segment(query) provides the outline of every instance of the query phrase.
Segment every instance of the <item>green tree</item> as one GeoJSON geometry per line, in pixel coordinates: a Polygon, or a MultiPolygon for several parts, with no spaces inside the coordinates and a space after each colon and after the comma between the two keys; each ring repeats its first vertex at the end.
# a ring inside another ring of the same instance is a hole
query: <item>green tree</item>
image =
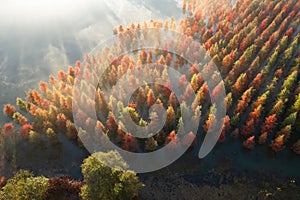
{"type": "Polygon", "coordinates": [[[152,137],[151,137],[146,141],[145,150],[149,151],[153,151],[156,150],[156,149],[158,145],[156,140],[152,137]]]}
{"type": "Polygon", "coordinates": [[[3,200],[44,200],[48,187],[48,179],[44,177],[41,176],[37,177],[33,177],[33,174],[28,171],[24,170],[21,170],[15,174],[13,178],[9,179],[7,183],[0,191],[0,199],[3,200]]]}
{"type": "Polygon", "coordinates": [[[281,125],[281,127],[284,127],[288,125],[294,126],[294,125],[296,121],[297,116],[297,112],[293,112],[295,113],[291,113],[288,117],[285,118],[281,125]]]}
{"type": "Polygon", "coordinates": [[[84,177],[84,184],[82,188],[80,194],[83,200],[129,200],[134,198],[138,195],[138,190],[144,186],[138,179],[134,171],[127,170],[128,166],[123,160],[120,155],[117,151],[111,151],[106,153],[100,152],[96,153],[84,160],[82,166],[82,170],[84,177]],[[109,163],[109,166],[105,165],[109,163]],[[114,167],[108,167],[110,166],[116,166],[114,167]]]}

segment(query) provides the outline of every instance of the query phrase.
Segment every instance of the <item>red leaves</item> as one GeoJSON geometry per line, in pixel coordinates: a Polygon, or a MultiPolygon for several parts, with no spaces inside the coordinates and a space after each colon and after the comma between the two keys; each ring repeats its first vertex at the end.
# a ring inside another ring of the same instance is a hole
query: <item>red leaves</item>
{"type": "Polygon", "coordinates": [[[130,107],[136,110],[137,108],[137,104],[133,103],[129,103],[128,107],[130,107]]]}
{"type": "Polygon", "coordinates": [[[192,36],[192,32],[191,28],[187,28],[185,34],[188,36],[192,36]]]}
{"type": "Polygon", "coordinates": [[[266,30],[264,29],[268,26],[267,25],[268,18],[265,18],[262,22],[259,27],[259,31],[262,32],[264,30],[266,30]]]}
{"type": "Polygon", "coordinates": [[[63,113],[59,113],[57,116],[56,124],[59,130],[61,131],[65,131],[66,129],[66,123],[67,119],[65,115],[63,113]]]}
{"type": "Polygon", "coordinates": [[[201,9],[197,9],[195,12],[194,16],[196,21],[198,21],[202,18],[202,14],[201,9]]]}
{"type": "Polygon", "coordinates": [[[124,137],[124,138],[122,142],[122,149],[127,151],[134,152],[136,151],[136,143],[135,139],[132,135],[127,133],[124,137]]]}
{"type": "Polygon", "coordinates": [[[5,177],[3,175],[0,179],[0,189],[4,186],[6,185],[7,181],[5,177]]]}
{"type": "Polygon", "coordinates": [[[65,176],[63,177],[59,177],[49,178],[49,182],[48,180],[49,185],[47,191],[47,193],[45,199],[71,199],[75,197],[77,197],[80,192],[80,188],[83,186],[82,182],[73,181],[71,178],[65,176]]]}
{"type": "Polygon", "coordinates": [[[244,52],[244,51],[247,47],[249,43],[249,39],[246,37],[247,38],[243,39],[242,44],[241,42],[239,50],[242,52],[244,52]]]}
{"type": "Polygon", "coordinates": [[[169,97],[168,105],[170,105],[174,108],[178,106],[179,102],[178,102],[176,97],[174,93],[172,92],[169,97]]]}
{"type": "Polygon", "coordinates": [[[181,74],[179,81],[179,85],[180,87],[184,87],[187,83],[186,76],[184,73],[182,76],[181,74]]]}
{"type": "Polygon", "coordinates": [[[13,123],[6,123],[3,128],[3,133],[6,134],[12,134],[15,130],[15,125],[14,127],[13,123]]]}
{"type": "Polygon", "coordinates": [[[198,32],[198,23],[199,22],[195,21],[193,26],[192,29],[192,33],[194,33],[198,32]]]}
{"type": "Polygon", "coordinates": [[[233,58],[232,54],[231,53],[227,55],[226,55],[223,60],[222,62],[223,68],[224,66],[224,71],[227,72],[229,71],[231,66],[232,66],[234,61],[233,58]]]}
{"type": "Polygon", "coordinates": [[[259,89],[260,86],[262,82],[262,75],[263,74],[259,73],[257,75],[253,80],[251,84],[252,88],[253,86],[255,90],[256,88],[256,90],[259,89]]]}
{"type": "Polygon", "coordinates": [[[29,133],[32,129],[33,131],[33,126],[30,124],[24,124],[21,129],[19,134],[21,134],[19,135],[25,139],[28,139],[29,137],[29,133]]]}
{"type": "Polygon", "coordinates": [[[175,128],[176,122],[176,117],[175,112],[172,106],[168,106],[168,108],[166,112],[167,112],[167,116],[166,120],[165,125],[168,130],[171,130],[175,128]]]}
{"type": "Polygon", "coordinates": [[[255,136],[252,136],[247,139],[247,140],[243,142],[243,146],[248,149],[253,149],[255,145],[255,141],[254,140],[255,136]]]}
{"type": "Polygon", "coordinates": [[[42,97],[37,90],[30,90],[27,95],[27,99],[33,102],[38,105],[42,105],[43,99],[42,97]]]}
{"type": "Polygon", "coordinates": [[[266,118],[264,123],[262,124],[261,129],[261,133],[266,133],[264,132],[268,133],[275,127],[277,119],[276,116],[276,114],[272,114],[274,115],[271,115],[266,118]]]}
{"type": "Polygon", "coordinates": [[[111,112],[106,122],[108,129],[112,132],[113,132],[117,131],[118,127],[117,123],[113,114],[111,112]]]}
{"type": "Polygon", "coordinates": [[[205,49],[208,50],[211,48],[212,44],[212,43],[210,39],[206,41],[204,47],[205,45],[205,49]]]}
{"type": "Polygon", "coordinates": [[[275,126],[276,124],[277,119],[276,118],[276,114],[272,114],[274,115],[271,115],[266,118],[264,123],[262,124],[261,129],[261,134],[259,138],[259,144],[263,144],[265,143],[267,138],[269,134],[275,126]]]}
{"type": "Polygon", "coordinates": [[[179,142],[175,131],[173,131],[175,130],[171,131],[165,142],[166,146],[168,143],[172,149],[174,146],[174,148],[178,145],[178,141],[179,142]]]}
{"type": "Polygon", "coordinates": [[[252,134],[254,131],[255,126],[254,119],[251,119],[247,121],[245,127],[244,125],[241,131],[241,134],[244,136],[248,136],[252,135],[252,134]]]}
{"type": "Polygon", "coordinates": [[[57,75],[57,78],[62,81],[65,81],[67,78],[67,74],[62,70],[60,70],[57,75]]]}
{"type": "Polygon", "coordinates": [[[276,139],[272,141],[270,145],[270,147],[271,147],[273,151],[277,152],[282,150],[284,147],[284,135],[279,135],[279,136],[275,138],[276,139]]]}
{"type": "Polygon", "coordinates": [[[213,90],[211,94],[211,99],[217,100],[220,99],[221,95],[222,95],[222,91],[225,91],[225,88],[223,82],[220,82],[213,90]]]}
{"type": "Polygon", "coordinates": [[[3,109],[3,113],[9,117],[12,117],[15,112],[15,107],[14,106],[10,104],[6,104],[3,109]]]}
{"type": "Polygon", "coordinates": [[[212,113],[211,113],[203,126],[204,131],[207,132],[212,124],[215,122],[215,118],[216,118],[214,114],[212,113]]]}
{"type": "Polygon", "coordinates": [[[147,103],[148,107],[150,107],[155,103],[156,99],[152,90],[153,89],[149,89],[148,93],[147,94],[147,103]]]}
{"type": "Polygon", "coordinates": [[[68,75],[73,76],[74,78],[75,74],[75,71],[73,67],[71,66],[69,66],[68,71],[68,75]]]}
{"type": "Polygon", "coordinates": [[[72,140],[73,140],[77,139],[78,135],[78,134],[77,130],[75,126],[71,121],[67,120],[66,124],[67,130],[67,137],[72,140]]]}
{"type": "Polygon", "coordinates": [[[241,113],[243,113],[246,108],[247,108],[249,103],[250,103],[251,99],[252,91],[252,87],[250,88],[246,91],[244,93],[242,96],[242,98],[243,99],[239,100],[237,107],[234,112],[234,114],[241,113]]]}
{"type": "Polygon", "coordinates": [[[286,31],[285,35],[287,35],[290,39],[292,37],[293,33],[293,28],[292,27],[286,31]]]}
{"type": "Polygon", "coordinates": [[[40,91],[42,92],[46,92],[48,89],[47,83],[42,81],[41,80],[39,86],[40,84],[40,91]]]}
{"type": "Polygon", "coordinates": [[[222,129],[222,131],[218,139],[218,142],[223,142],[225,140],[226,136],[226,132],[229,131],[230,127],[230,118],[227,114],[226,117],[224,119],[224,123],[222,129]]]}
{"type": "Polygon", "coordinates": [[[262,145],[263,143],[264,145],[267,139],[268,134],[269,133],[265,132],[260,135],[258,143],[262,145]]]}

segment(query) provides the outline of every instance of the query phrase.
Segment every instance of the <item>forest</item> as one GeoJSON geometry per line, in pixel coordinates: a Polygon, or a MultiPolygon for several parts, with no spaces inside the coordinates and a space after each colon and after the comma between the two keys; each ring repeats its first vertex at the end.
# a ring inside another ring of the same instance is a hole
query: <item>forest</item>
{"type": "MultiPolygon", "coordinates": [[[[78,61],[66,71],[61,70],[55,75],[51,75],[48,82],[40,81],[39,86],[26,92],[26,98],[17,98],[15,102],[4,106],[3,111],[9,121],[0,128],[0,173],[7,173],[0,180],[0,199],[56,199],[61,191],[67,191],[65,196],[60,199],[138,199],[138,190],[148,185],[140,183],[139,174],[129,169],[124,170],[109,168],[89,155],[99,149],[90,146],[96,139],[104,137],[123,150],[134,153],[150,153],[167,147],[172,148],[182,145],[188,149],[184,156],[199,148],[205,136],[210,134],[212,127],[217,126],[217,148],[235,142],[242,148],[237,151],[253,152],[264,152],[265,157],[271,154],[280,159],[280,155],[288,155],[299,161],[300,144],[300,2],[296,0],[238,0],[233,7],[230,0],[183,0],[182,5],[183,19],[177,21],[172,17],[166,21],[149,20],[116,27],[112,32],[115,38],[110,46],[104,46],[86,54],[84,61],[78,61]],[[30,162],[45,157],[49,160],[57,158],[66,143],[86,157],[82,165],[83,180],[74,180],[66,174],[61,177],[34,176],[30,162]],[[140,138],[130,134],[134,131],[125,126],[133,122],[146,137],[140,138]],[[165,110],[165,124],[155,133],[159,125],[165,110]],[[97,175],[108,181],[103,184],[92,178],[97,175]],[[145,83],[146,77],[150,77],[157,82],[145,83]],[[179,71],[181,75],[175,76],[169,68],[179,71]],[[30,152],[34,152],[40,156],[31,156],[30,152]],[[224,112],[221,121],[219,116],[220,112],[224,112]],[[223,101],[218,106],[214,101],[223,101]],[[176,91],[182,95],[177,96],[176,91]],[[151,127],[145,132],[147,126],[151,127]],[[90,174],[93,169],[95,174],[90,174]]],[[[115,156],[117,161],[123,159],[114,151],[100,157],[104,160],[115,156]]],[[[262,195],[269,200],[267,192],[262,195]]]]}

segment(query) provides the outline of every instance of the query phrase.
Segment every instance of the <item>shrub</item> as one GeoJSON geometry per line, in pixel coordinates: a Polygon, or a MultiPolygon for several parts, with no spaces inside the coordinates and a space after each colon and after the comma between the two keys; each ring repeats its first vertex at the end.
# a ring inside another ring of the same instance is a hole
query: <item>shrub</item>
{"type": "Polygon", "coordinates": [[[49,186],[47,192],[46,198],[44,199],[51,200],[56,200],[58,199],[63,200],[76,199],[80,199],[79,195],[80,191],[81,186],[82,188],[82,184],[83,183],[72,180],[70,177],[64,176],[63,177],[59,177],[49,178],[49,186]]]}

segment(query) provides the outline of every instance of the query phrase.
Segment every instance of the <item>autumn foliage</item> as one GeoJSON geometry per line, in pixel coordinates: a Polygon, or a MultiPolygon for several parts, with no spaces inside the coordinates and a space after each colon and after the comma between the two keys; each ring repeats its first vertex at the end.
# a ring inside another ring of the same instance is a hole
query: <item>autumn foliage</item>
{"type": "Polygon", "coordinates": [[[164,21],[150,20],[140,24],[131,23],[128,27],[121,25],[113,30],[120,43],[107,47],[98,55],[86,55],[84,63],[77,61],[74,67],[70,66],[66,71],[61,70],[55,75],[50,75],[48,83],[41,80],[38,86],[39,90],[33,89],[28,91],[25,99],[17,98],[15,108],[13,104],[4,105],[3,112],[12,121],[5,124],[0,132],[7,135],[17,132],[19,136],[30,141],[30,135],[48,135],[41,140],[47,139],[52,144],[59,143],[58,133],[63,133],[71,140],[81,144],[78,131],[74,123],[76,121],[81,127],[89,127],[88,132],[96,130],[106,135],[112,141],[127,151],[152,151],[166,145],[175,147],[181,143],[186,146],[192,138],[205,135],[213,124],[218,122],[216,111],[212,111],[211,96],[219,100],[222,88],[216,77],[219,72],[224,82],[227,96],[225,100],[227,112],[218,142],[224,142],[228,133],[235,138],[240,137],[243,141],[243,146],[248,149],[253,149],[256,143],[269,145],[276,152],[288,147],[292,148],[295,153],[300,153],[299,144],[300,136],[296,134],[296,127],[299,122],[300,97],[299,92],[299,52],[300,34],[298,30],[300,4],[295,0],[286,2],[266,0],[259,3],[239,0],[234,10],[228,0],[214,1],[214,7],[202,1],[182,1],[182,9],[187,12],[186,17],[177,23],[174,18],[164,21]],[[114,56],[113,53],[126,49],[130,50],[137,43],[139,33],[148,28],[176,31],[186,36],[184,40],[178,42],[176,49],[182,55],[176,55],[171,51],[173,43],[152,44],[156,46],[151,49],[142,48],[131,55],[114,56]],[[157,125],[162,111],[148,112],[153,105],[166,110],[166,122],[162,129],[147,139],[134,138],[126,128],[127,120],[132,120],[138,126],[157,125]],[[191,104],[190,112],[195,112],[202,105],[201,115],[203,122],[196,133],[190,130],[178,131],[178,123],[191,127],[192,122],[180,120],[184,111],[181,107],[184,101],[191,104]],[[213,71],[210,63],[199,66],[184,59],[184,55],[191,55],[192,59],[211,56],[219,71],[213,71]],[[99,70],[106,60],[112,61],[99,79],[99,87],[92,87],[88,84],[96,80],[90,69],[99,70]],[[150,75],[156,80],[165,80],[162,87],[157,82],[140,86],[135,91],[125,90],[144,82],[142,75],[150,75]],[[76,78],[79,74],[89,80],[81,85],[87,92],[73,91],[76,78]],[[205,56],[188,45],[192,39],[204,47],[208,54],[205,56]],[[180,72],[185,71],[175,80],[169,80],[168,67],[173,67],[180,72]],[[84,109],[72,101],[75,95],[79,97],[88,108],[84,109]],[[140,77],[132,74],[135,69],[141,70],[146,69],[140,77]],[[126,80],[117,90],[116,84],[124,75],[126,80]],[[129,91],[133,94],[129,102],[125,102],[125,97],[129,91]],[[174,89],[182,90],[183,96],[176,96],[174,89]],[[97,119],[92,120],[91,113],[96,110],[97,119]],[[108,98],[104,95],[108,88],[111,94],[108,98]],[[88,91],[96,95],[92,98],[87,96],[88,91]],[[129,112],[131,119],[126,118],[125,112],[129,112]],[[77,109],[77,114],[73,116],[73,109],[77,109]],[[191,98],[195,92],[195,100],[191,98]],[[184,66],[189,66],[186,71],[184,66]],[[205,78],[209,77],[209,82],[205,78]]]}

